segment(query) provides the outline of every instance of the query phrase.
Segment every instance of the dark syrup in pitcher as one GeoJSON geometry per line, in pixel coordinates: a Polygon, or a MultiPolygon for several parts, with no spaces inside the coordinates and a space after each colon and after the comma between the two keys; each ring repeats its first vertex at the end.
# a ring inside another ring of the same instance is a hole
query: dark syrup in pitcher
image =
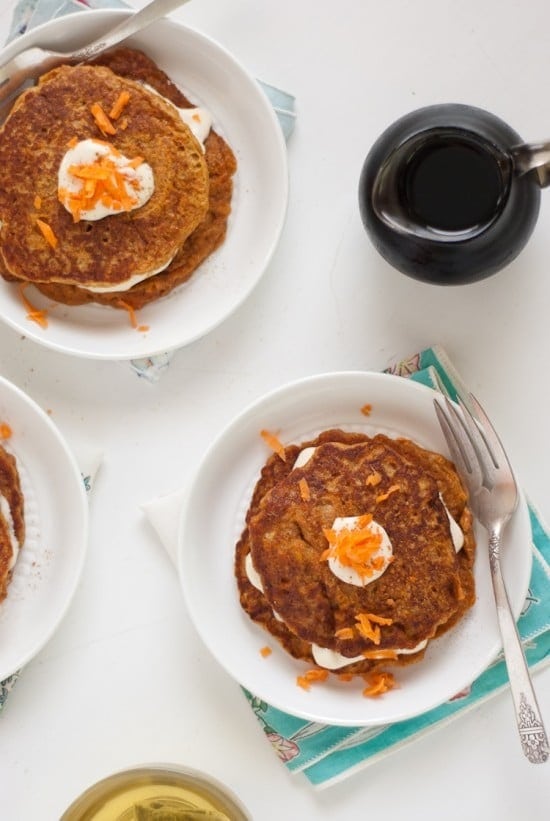
{"type": "Polygon", "coordinates": [[[445,285],[455,285],[475,282],[493,274],[510,263],[524,247],[535,225],[540,205],[540,187],[534,175],[516,172],[514,149],[524,143],[520,135],[498,117],[481,109],[461,104],[438,104],[413,111],[392,123],[372,145],[363,164],[359,181],[359,205],[362,222],[377,251],[396,269],[418,280],[445,285]]]}
{"type": "Polygon", "coordinates": [[[490,223],[499,212],[503,197],[506,190],[499,165],[492,153],[465,137],[453,138],[448,137],[432,138],[416,151],[407,164],[400,187],[400,193],[411,220],[426,227],[445,232],[464,232],[490,223]]]}

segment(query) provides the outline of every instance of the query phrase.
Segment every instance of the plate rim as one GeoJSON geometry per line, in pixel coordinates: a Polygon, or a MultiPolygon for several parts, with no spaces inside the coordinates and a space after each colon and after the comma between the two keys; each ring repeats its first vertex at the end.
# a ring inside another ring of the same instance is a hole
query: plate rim
{"type": "MultiPolygon", "coordinates": [[[[374,717],[361,717],[359,706],[357,718],[346,718],[322,715],[305,704],[303,709],[292,709],[275,695],[259,692],[253,683],[235,675],[235,671],[219,658],[208,637],[200,627],[191,592],[193,584],[186,572],[185,545],[185,531],[193,506],[193,497],[203,471],[215,454],[218,447],[235,428],[242,425],[259,410],[266,408],[274,398],[290,394],[297,388],[305,390],[314,383],[330,380],[369,379],[390,385],[396,381],[421,394],[436,396],[441,392],[426,385],[388,373],[356,369],[352,370],[323,372],[294,379],[270,390],[251,402],[231,419],[213,440],[194,471],[180,511],[178,526],[177,565],[180,586],[189,615],[195,629],[203,644],[223,670],[241,686],[267,701],[272,706],[287,713],[308,720],[334,726],[372,727],[411,719],[443,704],[456,693],[471,685],[495,660],[502,648],[500,636],[496,637],[490,651],[478,665],[474,674],[470,672],[457,683],[445,698],[438,697],[428,706],[424,705],[418,710],[403,712],[399,715],[374,717]]],[[[518,507],[514,515],[518,517],[518,521],[527,525],[529,521],[527,501],[520,485],[518,507]]],[[[532,566],[532,554],[530,550],[524,559],[526,580],[522,589],[526,594],[532,566]]],[[[521,600],[513,604],[514,616],[517,622],[524,602],[523,594],[521,600]]],[[[238,600],[238,593],[235,587],[235,595],[238,600]]]]}
{"type": "MultiPolygon", "coordinates": [[[[50,349],[75,357],[101,361],[118,361],[139,360],[186,347],[208,335],[238,311],[251,295],[265,275],[280,241],[286,223],[289,195],[289,169],[286,142],[274,109],[252,74],[232,52],[215,39],[195,28],[169,16],[161,18],[119,45],[132,44],[133,40],[147,35],[149,28],[165,26],[172,31],[192,38],[220,55],[233,66],[254,96],[256,108],[270,122],[270,137],[278,151],[269,156],[276,159],[280,197],[269,241],[265,241],[255,275],[250,274],[245,285],[224,309],[193,333],[169,340],[166,335],[149,345],[139,345],[142,336],[130,327],[115,351],[96,349],[93,338],[85,331],[84,340],[80,337],[74,342],[53,339],[50,328],[43,335],[30,321],[26,323],[23,310],[20,319],[3,310],[0,303],[0,320],[13,330],[24,335],[33,342],[50,349]],[[135,339],[134,349],[131,343],[135,339]]],[[[86,13],[98,20],[121,22],[132,14],[131,10],[111,8],[72,12],[42,23],[13,40],[0,49],[0,61],[9,60],[26,48],[38,45],[52,48],[52,36],[65,25],[76,26],[86,13]]],[[[91,302],[89,306],[67,306],[56,302],[62,311],[92,306],[101,310],[114,310],[91,302]]],[[[109,330],[94,325],[93,332],[109,335],[109,330]]],[[[0,276],[0,287],[8,284],[0,276]]],[[[79,327],[87,328],[84,320],[79,327]]],[[[163,62],[159,59],[158,64],[163,68],[163,62]]],[[[174,83],[179,86],[179,80],[175,78],[174,83]]],[[[238,146],[232,146],[234,151],[238,151],[238,146]]],[[[73,32],[70,39],[77,39],[73,32]]],[[[215,251],[220,252],[224,245],[215,251]]]]}
{"type": "MultiPolygon", "coordinates": [[[[56,447],[66,460],[65,466],[71,471],[74,489],[79,500],[78,516],[80,520],[79,530],[81,537],[77,542],[79,549],[73,553],[75,557],[71,580],[66,596],[55,617],[37,641],[30,642],[30,647],[20,656],[20,660],[4,670],[0,670],[0,683],[18,672],[43,650],[63,621],[73,600],[82,576],[87,555],[89,538],[89,505],[80,468],[72,451],[56,424],[31,396],[0,373],[0,398],[6,393],[15,397],[15,402],[26,405],[33,417],[39,419],[42,429],[46,428],[56,447]]],[[[4,606],[7,599],[0,603],[0,609],[4,606]]],[[[17,448],[13,449],[17,458],[17,448]]],[[[0,665],[2,661],[0,649],[0,665]]]]}

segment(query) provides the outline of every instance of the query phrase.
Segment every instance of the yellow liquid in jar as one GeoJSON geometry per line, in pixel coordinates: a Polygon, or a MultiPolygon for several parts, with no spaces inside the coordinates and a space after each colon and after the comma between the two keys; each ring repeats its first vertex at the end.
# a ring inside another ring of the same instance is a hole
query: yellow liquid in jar
{"type": "Polygon", "coordinates": [[[177,783],[178,778],[168,775],[161,776],[143,773],[107,786],[100,783],[90,790],[84,806],[78,802],[64,814],[61,821],[200,821],[245,821],[246,817],[237,809],[232,810],[233,801],[217,795],[216,788],[207,784],[185,784],[177,783]]]}

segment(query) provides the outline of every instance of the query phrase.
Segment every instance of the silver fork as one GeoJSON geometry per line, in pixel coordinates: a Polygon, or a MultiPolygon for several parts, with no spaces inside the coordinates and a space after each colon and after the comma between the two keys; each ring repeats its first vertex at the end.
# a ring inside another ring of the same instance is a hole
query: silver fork
{"type": "Polygon", "coordinates": [[[21,93],[31,80],[35,80],[45,72],[64,63],[78,63],[90,60],[169,13],[190,0],[153,0],[151,2],[127,18],[113,29],[82,48],[68,52],[59,52],[37,47],[33,47],[20,52],[7,63],[0,67],[0,123],[4,121],[17,95],[21,93]]]}
{"type": "Polygon", "coordinates": [[[525,756],[531,763],[542,763],[549,759],[550,748],[513,615],[510,606],[500,566],[500,545],[502,533],[517,505],[518,491],[512,469],[500,440],[483,409],[473,395],[469,393],[468,402],[475,417],[465,403],[458,399],[460,410],[448,399],[434,399],[435,410],[454,462],[469,491],[471,508],[475,516],[487,531],[489,538],[489,563],[504,653],[522,748],[525,756]]]}

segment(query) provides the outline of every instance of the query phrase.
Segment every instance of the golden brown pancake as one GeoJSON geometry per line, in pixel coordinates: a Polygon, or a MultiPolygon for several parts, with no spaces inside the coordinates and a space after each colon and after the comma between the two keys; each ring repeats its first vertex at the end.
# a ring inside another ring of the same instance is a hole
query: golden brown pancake
{"type": "Polygon", "coordinates": [[[7,588],[11,575],[10,566],[13,554],[13,548],[11,539],[13,534],[21,547],[25,539],[24,502],[15,458],[0,445],[0,495],[5,501],[10,513],[6,516],[0,504],[0,602],[6,596],[7,588]]]}
{"type": "MultiPolygon", "coordinates": [[[[116,306],[121,300],[136,309],[163,296],[188,279],[202,262],[224,241],[228,217],[231,209],[232,179],[236,169],[235,158],[229,145],[212,129],[205,142],[204,160],[207,168],[209,184],[207,212],[204,217],[179,249],[168,266],[162,272],[120,292],[96,293],[72,284],[53,282],[36,283],[39,290],[52,299],[67,304],[77,305],[92,301],[116,306]]],[[[97,63],[110,68],[117,76],[145,83],[179,107],[192,107],[191,103],[160,68],[142,52],[127,48],[121,48],[98,58],[97,63]]],[[[16,279],[9,271],[0,270],[6,279],[16,279]]],[[[106,221],[119,220],[119,214],[115,218],[109,217],[106,221]]]]}
{"type": "Polygon", "coordinates": [[[208,208],[208,173],[200,144],[170,105],[140,84],[116,75],[105,66],[60,66],[39,79],[39,84],[23,93],[18,99],[0,133],[0,164],[4,171],[0,187],[1,251],[5,266],[13,276],[32,282],[56,282],[86,286],[123,284],[131,275],[145,274],[170,260],[205,216],[208,208]],[[131,96],[124,112],[127,128],[119,128],[107,140],[128,158],[141,157],[154,169],[155,192],[141,208],[96,221],[76,221],[57,199],[57,171],[71,139],[105,139],[93,117],[90,107],[98,102],[107,113],[124,90],[131,96]],[[57,248],[50,247],[36,226],[37,216],[50,226],[58,240],[57,248]],[[34,205],[36,195],[40,198],[39,208],[34,205]]]}
{"type": "MultiPolygon", "coordinates": [[[[378,649],[411,649],[441,633],[462,616],[474,601],[473,566],[474,540],[464,490],[451,463],[405,440],[394,441],[381,436],[370,439],[363,435],[327,430],[313,442],[285,448],[286,463],[275,455],[269,459],[256,486],[247,517],[247,525],[237,546],[235,567],[241,604],[250,617],[269,631],[292,656],[312,662],[311,642],[336,651],[349,658],[378,649]],[[384,526],[393,544],[394,561],[379,578],[363,588],[340,582],[319,557],[328,546],[322,528],[330,528],[335,517],[360,515],[372,511],[376,520],[384,526]],[[373,613],[393,621],[381,628],[380,643],[375,645],[355,631],[353,639],[338,639],[335,631],[354,624],[356,613],[373,613]],[[465,547],[457,554],[451,541],[447,513],[438,495],[441,491],[446,505],[460,521],[465,534],[465,547]],[[250,583],[244,565],[249,551],[262,583],[263,593],[250,583]],[[301,448],[316,446],[315,454],[303,468],[291,469],[301,448]],[[382,476],[376,487],[365,484],[366,475],[375,471],[382,476]],[[401,489],[377,503],[377,497],[397,482],[401,489]],[[303,500],[299,482],[306,480],[311,498],[303,500]]],[[[338,672],[366,673],[390,663],[404,665],[422,658],[424,650],[399,656],[395,661],[366,659],[343,666],[338,672]]]]}

